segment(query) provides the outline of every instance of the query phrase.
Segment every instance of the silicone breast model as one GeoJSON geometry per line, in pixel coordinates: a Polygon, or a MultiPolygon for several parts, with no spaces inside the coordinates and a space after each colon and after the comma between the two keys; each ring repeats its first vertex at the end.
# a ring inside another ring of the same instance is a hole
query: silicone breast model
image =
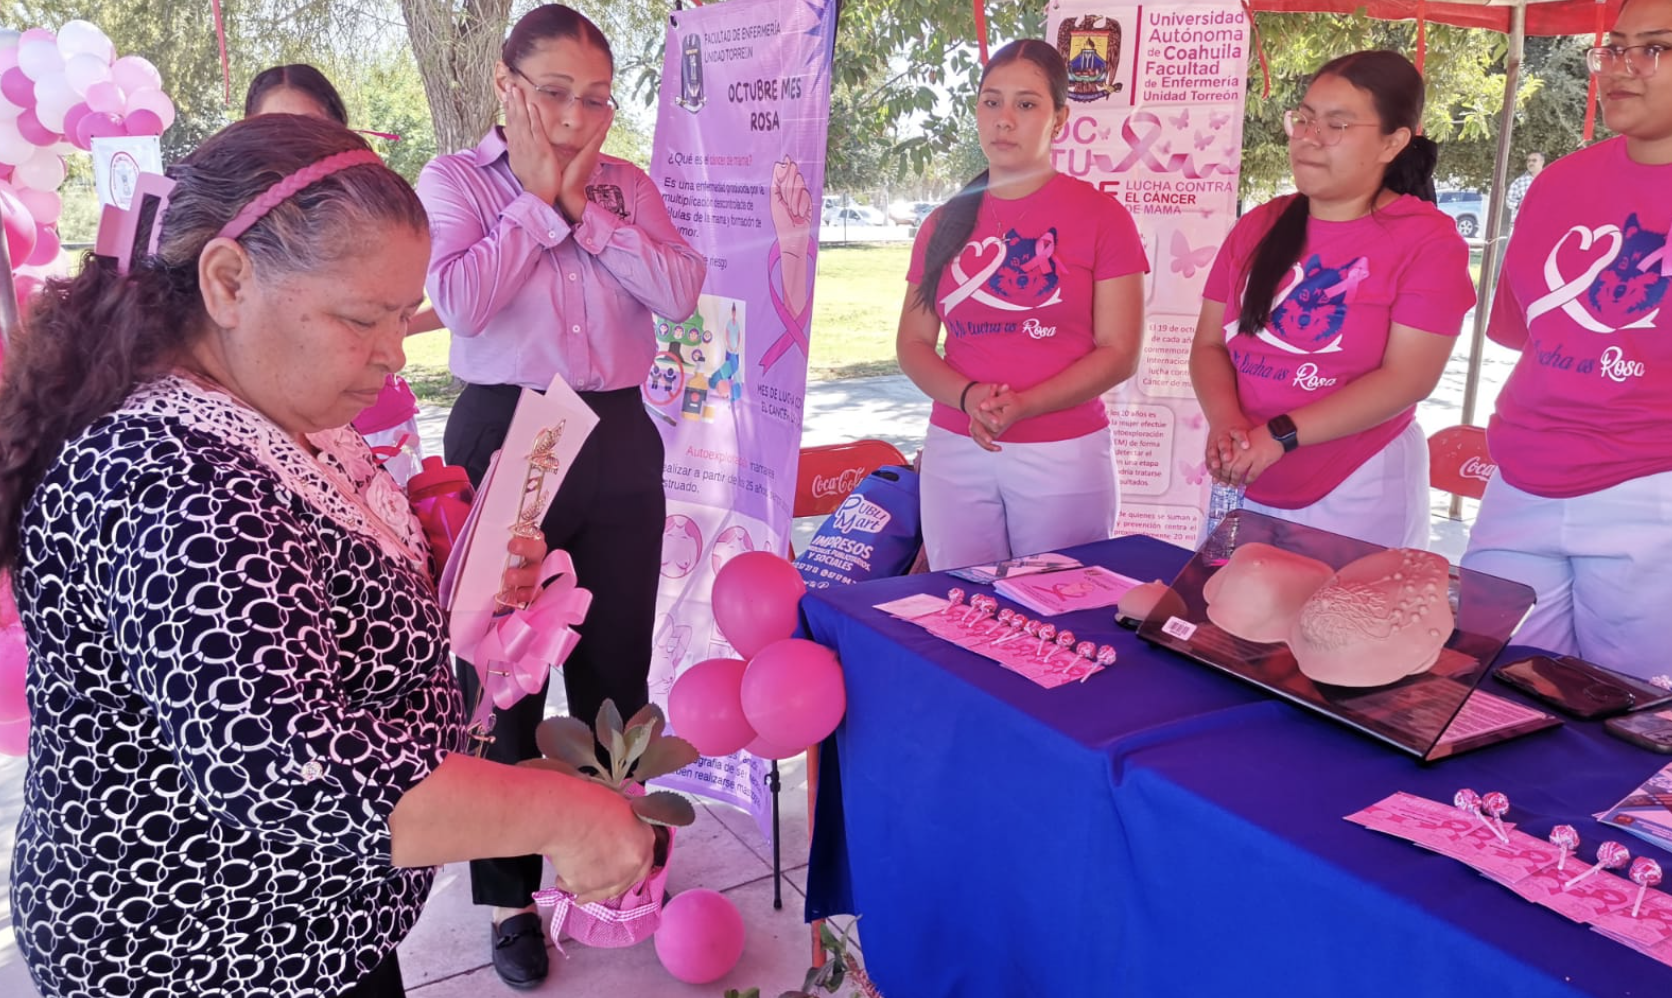
{"type": "Polygon", "coordinates": [[[1445,559],[1433,553],[1411,549],[1390,549],[1352,561],[1331,577],[1305,601],[1288,641],[1300,671],[1315,682],[1352,687],[1382,686],[1432,667],[1456,624],[1448,597],[1449,566],[1445,559]]]}
{"type": "Polygon", "coordinates": [[[1265,643],[1287,641],[1306,600],[1330,579],[1333,570],[1323,562],[1256,541],[1238,546],[1225,564],[1202,587],[1209,620],[1228,633],[1247,640],[1265,643]]]}

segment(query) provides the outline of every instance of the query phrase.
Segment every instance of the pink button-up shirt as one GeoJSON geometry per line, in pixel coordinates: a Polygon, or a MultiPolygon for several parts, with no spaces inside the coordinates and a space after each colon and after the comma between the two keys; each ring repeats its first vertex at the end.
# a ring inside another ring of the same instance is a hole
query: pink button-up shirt
{"type": "Polygon", "coordinates": [[[622,389],[643,383],[657,350],[652,313],[682,320],[695,310],[707,263],[676,231],[660,195],[645,172],[622,160],[603,155],[587,187],[588,202],[579,225],[571,225],[559,211],[525,191],[512,173],[502,132],[495,127],[475,149],[437,157],[423,169],[416,188],[429,216],[433,245],[426,287],[433,305],[451,333],[450,366],[455,376],[469,383],[545,388],[559,372],[578,392],[622,389]]]}

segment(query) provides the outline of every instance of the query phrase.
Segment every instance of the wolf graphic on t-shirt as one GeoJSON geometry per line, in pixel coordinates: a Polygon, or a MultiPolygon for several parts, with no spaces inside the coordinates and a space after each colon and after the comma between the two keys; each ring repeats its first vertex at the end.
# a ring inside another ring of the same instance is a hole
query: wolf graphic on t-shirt
{"type": "Polygon", "coordinates": [[[1316,350],[1339,337],[1346,316],[1349,294],[1353,287],[1368,275],[1366,260],[1361,257],[1342,267],[1325,266],[1318,254],[1313,254],[1299,269],[1299,279],[1271,312],[1270,327],[1288,346],[1305,351],[1316,350]]]}
{"type": "Polygon", "coordinates": [[[1035,306],[1047,304],[1061,281],[1053,257],[1057,231],[1053,226],[1036,238],[1023,237],[1013,228],[1007,231],[1005,237],[1005,259],[985,284],[988,289],[1003,300],[1016,305],[1035,306]]]}
{"type": "Polygon", "coordinates": [[[1641,318],[1659,304],[1665,294],[1668,283],[1657,260],[1646,263],[1657,251],[1666,249],[1667,236],[1644,228],[1635,212],[1626,219],[1621,231],[1623,241],[1615,258],[1597,277],[1583,296],[1595,317],[1614,328],[1624,328],[1641,318]]]}

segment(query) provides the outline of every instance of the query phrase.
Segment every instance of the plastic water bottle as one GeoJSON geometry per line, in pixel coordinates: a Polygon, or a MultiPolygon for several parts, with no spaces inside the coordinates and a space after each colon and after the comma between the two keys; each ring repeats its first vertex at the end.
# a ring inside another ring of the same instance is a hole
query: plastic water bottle
{"type": "Polygon", "coordinates": [[[1211,489],[1206,519],[1204,525],[1202,554],[1209,565],[1221,564],[1228,560],[1235,546],[1235,524],[1222,536],[1217,536],[1218,527],[1228,515],[1242,507],[1245,493],[1245,486],[1235,486],[1215,481],[1211,489]]]}

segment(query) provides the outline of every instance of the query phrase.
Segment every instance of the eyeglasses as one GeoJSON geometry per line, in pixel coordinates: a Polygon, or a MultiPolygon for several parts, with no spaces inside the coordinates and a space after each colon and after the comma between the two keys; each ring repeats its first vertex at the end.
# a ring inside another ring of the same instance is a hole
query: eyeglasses
{"type": "Polygon", "coordinates": [[[1380,127],[1378,122],[1346,122],[1316,118],[1297,109],[1284,112],[1284,132],[1291,140],[1302,139],[1310,134],[1319,145],[1327,147],[1338,145],[1344,138],[1348,129],[1356,127],[1380,127]]]}
{"type": "Polygon", "coordinates": [[[1660,55],[1668,47],[1660,44],[1645,44],[1626,47],[1614,45],[1593,47],[1587,50],[1586,57],[1589,70],[1594,74],[1612,74],[1633,75],[1643,78],[1652,77],[1656,72],[1660,55]]]}
{"type": "Polygon", "coordinates": [[[582,96],[565,87],[536,84],[520,70],[512,68],[512,72],[523,79],[541,96],[559,110],[565,110],[578,101],[583,112],[591,116],[601,117],[617,109],[619,106],[613,97],[582,96]]]}

